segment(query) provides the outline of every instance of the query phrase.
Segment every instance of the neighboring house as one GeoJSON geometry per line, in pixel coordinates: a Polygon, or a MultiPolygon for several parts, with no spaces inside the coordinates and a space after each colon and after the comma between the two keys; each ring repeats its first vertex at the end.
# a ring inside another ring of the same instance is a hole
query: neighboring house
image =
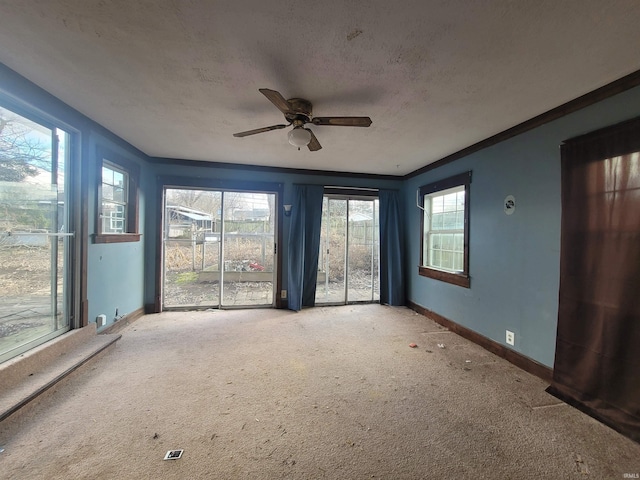
{"type": "Polygon", "coordinates": [[[168,217],[166,220],[168,231],[168,236],[171,238],[184,236],[186,232],[192,230],[204,232],[211,232],[215,231],[215,221],[212,215],[198,210],[182,206],[174,205],[167,205],[165,210],[168,217]]]}

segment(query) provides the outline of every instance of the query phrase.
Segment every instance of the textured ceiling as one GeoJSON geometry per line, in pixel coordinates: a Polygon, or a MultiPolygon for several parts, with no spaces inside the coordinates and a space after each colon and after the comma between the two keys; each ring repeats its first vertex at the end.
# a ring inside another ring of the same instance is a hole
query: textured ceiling
{"type": "Polygon", "coordinates": [[[82,0],[0,0],[0,61],[151,156],[296,168],[403,175],[639,69],[640,65],[640,3],[636,0],[505,0],[333,1],[237,0],[233,1],[181,0],[96,1],[82,0]],[[299,151],[287,143],[287,130],[277,130],[244,138],[233,138],[235,132],[282,123],[283,115],[258,91],[258,87],[279,90],[285,98],[302,97],[312,101],[316,116],[345,115],[370,116],[374,122],[370,128],[311,126],[323,147],[319,152],[299,151]]]}

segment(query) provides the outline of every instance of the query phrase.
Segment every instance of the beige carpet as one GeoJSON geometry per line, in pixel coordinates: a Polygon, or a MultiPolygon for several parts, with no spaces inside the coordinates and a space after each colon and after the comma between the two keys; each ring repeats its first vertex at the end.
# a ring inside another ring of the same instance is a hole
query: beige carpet
{"type": "Polygon", "coordinates": [[[35,405],[0,424],[0,478],[7,479],[469,479],[619,479],[640,473],[640,446],[543,392],[548,385],[408,309],[368,305],[308,309],[299,313],[268,309],[235,311],[175,312],[146,316],[125,329],[114,349],[58,386],[35,405]],[[163,458],[168,449],[185,449],[181,459],[164,462],[163,458]]]}

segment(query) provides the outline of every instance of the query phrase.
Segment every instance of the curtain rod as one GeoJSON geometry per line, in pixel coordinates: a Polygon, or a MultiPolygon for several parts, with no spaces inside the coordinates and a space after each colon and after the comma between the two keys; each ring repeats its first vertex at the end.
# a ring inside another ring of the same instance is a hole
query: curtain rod
{"type": "Polygon", "coordinates": [[[323,187],[326,189],[331,189],[352,190],[357,190],[373,192],[377,192],[380,190],[376,188],[359,187],[355,187],[337,186],[329,186],[331,185],[323,187]]]}

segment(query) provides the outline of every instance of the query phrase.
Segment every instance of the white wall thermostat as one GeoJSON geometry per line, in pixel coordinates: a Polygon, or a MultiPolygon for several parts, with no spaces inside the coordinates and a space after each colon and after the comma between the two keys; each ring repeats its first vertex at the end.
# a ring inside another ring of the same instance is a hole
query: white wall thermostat
{"type": "Polygon", "coordinates": [[[505,198],[504,203],[504,210],[505,214],[510,215],[512,215],[515,211],[516,206],[515,202],[515,198],[513,195],[509,195],[505,198]]]}

